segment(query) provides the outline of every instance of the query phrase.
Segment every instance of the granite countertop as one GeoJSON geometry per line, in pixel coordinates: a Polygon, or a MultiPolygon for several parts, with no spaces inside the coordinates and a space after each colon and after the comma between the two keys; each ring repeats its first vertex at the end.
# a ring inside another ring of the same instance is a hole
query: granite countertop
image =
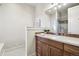
{"type": "Polygon", "coordinates": [[[57,35],[47,34],[42,33],[40,34],[36,34],[36,36],[37,36],[50,39],[51,40],[59,41],[60,42],[73,45],[76,46],[78,46],[79,48],[79,38],[72,37],[62,36],[57,35]]]}

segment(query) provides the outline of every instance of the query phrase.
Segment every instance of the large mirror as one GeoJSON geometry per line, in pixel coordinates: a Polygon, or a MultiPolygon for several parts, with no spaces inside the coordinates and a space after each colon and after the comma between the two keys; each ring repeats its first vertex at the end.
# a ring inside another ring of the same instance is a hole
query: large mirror
{"type": "MultiPolygon", "coordinates": [[[[51,9],[48,9],[48,12],[50,14],[50,23],[52,28],[53,27],[53,32],[57,34],[59,33],[63,35],[64,34],[64,35],[69,33],[69,34],[77,34],[73,32],[75,30],[70,30],[73,29],[73,28],[76,29],[76,28],[73,27],[73,24],[71,28],[71,20],[69,20],[71,16],[73,18],[73,15],[70,15],[75,13],[71,13],[71,9],[69,9],[75,7],[75,6],[79,6],[79,3],[67,3],[67,4],[64,4],[64,3],[59,3],[54,5],[54,7],[52,7],[51,9]],[[70,23],[69,22],[70,22],[70,23]],[[72,33],[71,33],[72,32],[72,33]]],[[[74,9],[77,9],[77,11],[76,12],[72,10],[72,12],[74,12],[78,14],[77,16],[79,15],[79,12],[78,11],[79,11],[79,7],[76,8],[74,9]],[[78,13],[77,12],[78,12],[78,13]]],[[[79,26],[78,24],[75,24],[75,26],[79,26]]],[[[77,23],[79,23],[78,20],[77,23]]],[[[76,15],[76,14],[75,15],[76,15]]],[[[75,19],[75,18],[74,18],[75,19]]],[[[78,30],[77,30],[78,31],[78,30]]]]}

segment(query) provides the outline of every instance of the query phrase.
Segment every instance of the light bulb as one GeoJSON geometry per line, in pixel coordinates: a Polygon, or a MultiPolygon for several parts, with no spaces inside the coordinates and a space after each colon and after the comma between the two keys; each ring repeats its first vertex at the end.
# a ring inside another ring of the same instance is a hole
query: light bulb
{"type": "Polygon", "coordinates": [[[55,10],[57,10],[57,7],[54,7],[55,10]]]}

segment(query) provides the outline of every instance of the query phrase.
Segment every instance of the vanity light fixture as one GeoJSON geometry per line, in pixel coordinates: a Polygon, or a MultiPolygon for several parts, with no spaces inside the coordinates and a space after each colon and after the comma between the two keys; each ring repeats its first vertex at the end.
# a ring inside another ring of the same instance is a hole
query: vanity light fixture
{"type": "Polygon", "coordinates": [[[67,5],[67,3],[63,3],[63,5],[67,5]]]}
{"type": "MultiPolygon", "coordinates": [[[[60,8],[68,4],[66,3],[51,3],[50,7],[48,9],[54,8],[54,10],[57,10],[57,8],[60,8]]],[[[48,10],[48,12],[51,12],[53,10],[48,10]]]]}
{"type": "Polygon", "coordinates": [[[58,3],[54,3],[55,6],[59,4],[58,3]]]}

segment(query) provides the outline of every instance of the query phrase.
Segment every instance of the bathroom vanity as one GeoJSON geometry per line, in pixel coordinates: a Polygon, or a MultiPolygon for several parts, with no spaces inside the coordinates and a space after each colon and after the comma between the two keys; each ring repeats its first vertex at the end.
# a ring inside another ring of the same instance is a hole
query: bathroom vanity
{"type": "Polygon", "coordinates": [[[37,34],[35,35],[36,41],[36,55],[39,56],[79,56],[79,38],[70,37],[64,36],[60,36],[48,34],[37,34]]]}

